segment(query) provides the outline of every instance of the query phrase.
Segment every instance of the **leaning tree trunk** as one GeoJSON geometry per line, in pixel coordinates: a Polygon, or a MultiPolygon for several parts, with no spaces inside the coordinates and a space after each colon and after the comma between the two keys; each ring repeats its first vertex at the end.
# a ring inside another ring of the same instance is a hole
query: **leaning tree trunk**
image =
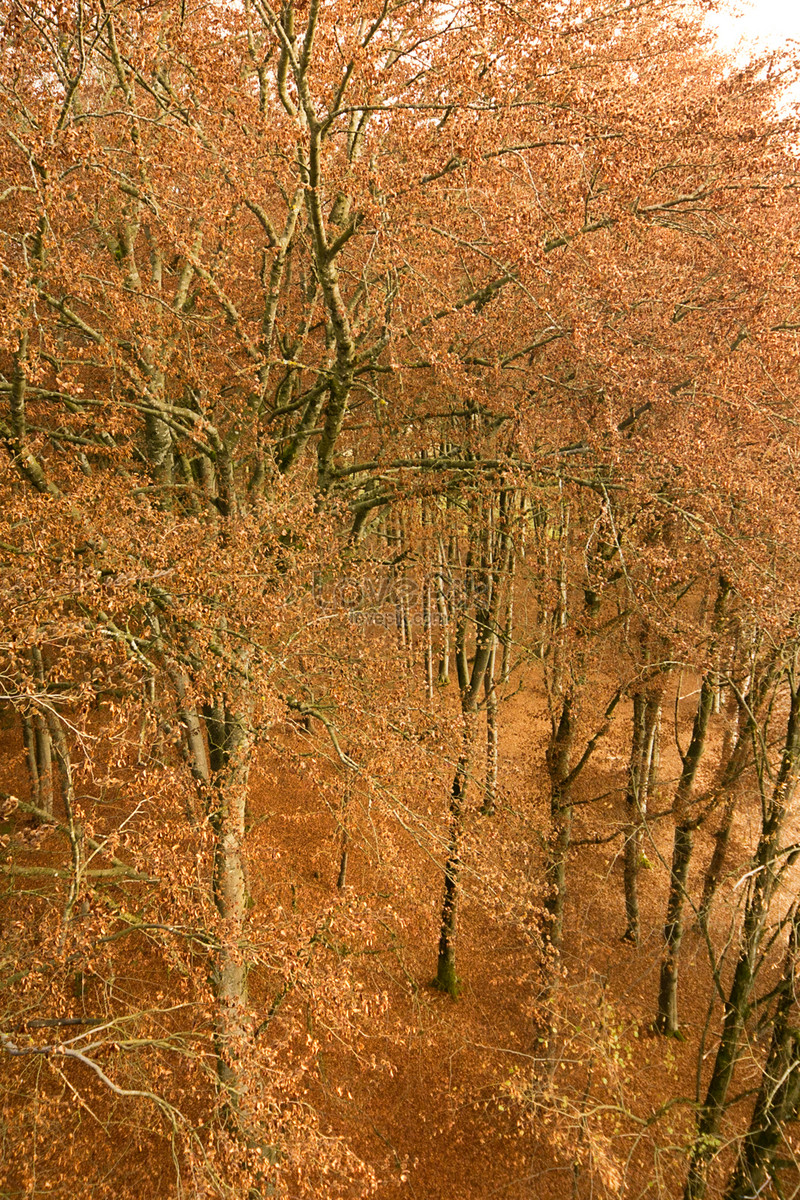
{"type": "Polygon", "coordinates": [[[714,847],[713,852],[704,876],[702,894],[699,911],[701,919],[707,923],[712,901],[722,876],[725,866],[735,810],[735,798],[731,795],[726,800],[718,829],[713,833],[714,847]]]}
{"type": "Polygon", "coordinates": [[[798,1008],[798,927],[800,916],[796,907],[790,925],[789,944],[783,975],[778,990],[771,1045],[751,1121],[726,1193],[726,1200],[742,1200],[761,1195],[769,1178],[773,1175],[775,1155],[783,1140],[786,1124],[795,1118],[800,1098],[800,1012],[798,1008]]]}
{"type": "Polygon", "coordinates": [[[723,1027],[705,1099],[698,1118],[696,1137],[690,1153],[688,1176],[683,1200],[705,1200],[709,1164],[719,1143],[719,1135],[733,1073],[740,1054],[741,1035],[750,1009],[750,999],[758,965],[758,958],[778,877],[776,858],[787,811],[797,786],[797,773],[800,756],[800,689],[792,677],[790,681],[791,703],[780,767],[771,798],[763,805],[761,834],[750,874],[740,950],[724,1012],[723,1027]]]}
{"type": "Polygon", "coordinates": [[[694,833],[698,823],[689,813],[689,802],[697,770],[705,749],[708,726],[714,699],[714,684],[709,674],[703,680],[694,720],[691,741],[683,760],[683,767],[676,791],[673,807],[677,818],[675,827],[666,918],[663,934],[665,946],[661,967],[656,1026],[658,1031],[669,1036],[677,1036],[679,1032],[677,1002],[679,957],[684,930],[683,915],[687,891],[688,874],[694,843],[694,833]]]}
{"type": "MultiPolygon", "coordinates": [[[[723,765],[723,786],[727,785],[728,793],[722,806],[722,814],[717,828],[713,835],[714,847],[710,861],[705,873],[699,912],[701,920],[707,922],[711,904],[724,870],[735,810],[735,800],[733,792],[736,787],[738,776],[743,768],[745,755],[749,747],[749,736],[752,729],[752,717],[748,718],[745,730],[746,740],[741,736],[742,706],[736,691],[730,689],[725,705],[726,725],[721,756],[723,765]]],[[[743,689],[747,693],[751,682],[748,678],[743,689]]],[[[749,697],[749,707],[754,697],[749,697]]]]}

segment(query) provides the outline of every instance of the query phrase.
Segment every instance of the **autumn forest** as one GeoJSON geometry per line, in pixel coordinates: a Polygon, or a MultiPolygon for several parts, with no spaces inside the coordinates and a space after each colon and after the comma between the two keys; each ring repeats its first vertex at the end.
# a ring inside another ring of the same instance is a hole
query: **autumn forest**
{"type": "Polygon", "coordinates": [[[792,47],[737,65],[722,58],[706,27],[707,0],[208,0],[0,0],[0,1097],[0,1196],[149,1200],[483,1200],[786,1199],[800,1195],[800,643],[800,216],[792,47]]]}

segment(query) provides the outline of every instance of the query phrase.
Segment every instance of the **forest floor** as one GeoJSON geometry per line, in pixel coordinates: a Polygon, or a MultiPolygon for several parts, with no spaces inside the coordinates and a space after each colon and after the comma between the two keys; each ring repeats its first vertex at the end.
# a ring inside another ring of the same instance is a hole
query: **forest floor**
{"type": "MultiPolygon", "coordinates": [[[[544,757],[548,713],[535,680],[501,706],[499,800],[493,817],[478,816],[477,782],[471,793],[457,953],[461,990],[457,1000],[433,988],[442,881],[441,849],[448,796],[442,791],[423,837],[401,804],[345,814],[336,807],[335,767],[308,769],[322,738],[287,725],[254,762],[250,787],[253,926],[280,928],[281,912],[307,931],[307,961],[324,953],[330,994],[320,999],[300,984],[276,1003],[277,981],[266,968],[253,970],[250,992],[256,1009],[270,1014],[265,1033],[289,1058],[299,1039],[311,1052],[304,1093],[326,1136],[341,1137],[374,1175],[380,1200],[584,1200],[597,1196],[680,1196],[695,1101],[711,1063],[719,1014],[704,936],[690,913],[681,956],[680,1014],[683,1039],[665,1039],[653,1033],[673,823],[667,812],[679,761],[676,747],[664,746],[653,809],[666,814],[646,828],[640,877],[642,937],[638,948],[620,941],[625,925],[622,871],[622,798],[629,754],[630,706],[623,706],[580,781],[569,866],[565,935],[557,971],[543,972],[541,877],[549,822],[544,757]],[[339,888],[343,823],[351,830],[345,887],[339,888]]],[[[757,813],[743,804],[736,818],[729,857],[732,868],[715,897],[709,929],[713,942],[724,945],[742,893],[740,879],[755,839],[757,813]]],[[[168,1200],[170,1168],[138,1141],[125,1160],[126,1196],[168,1200]]],[[[97,1130],[89,1123],[64,1134],[78,1175],[83,1155],[98,1154],[97,1130]]],[[[700,830],[688,889],[695,896],[713,846],[709,831],[700,830]]],[[[25,788],[18,738],[8,733],[6,786],[25,788]]],[[[358,1194],[344,1172],[319,1199],[358,1194]]],[[[741,1092],[757,1080],[757,1067],[744,1063],[741,1092]]],[[[747,1111],[747,1097],[731,1109],[734,1125],[747,1111]]],[[[721,737],[721,718],[714,717],[712,737],[721,737]]],[[[779,954],[764,975],[779,971],[779,954]]],[[[59,1154],[57,1126],[51,1152],[59,1154]]]]}
{"type": "MultiPolygon", "coordinates": [[[[462,989],[457,1001],[433,988],[442,873],[412,836],[405,839],[403,871],[382,869],[367,841],[350,843],[347,890],[387,914],[385,948],[352,961],[356,986],[385,996],[385,1010],[362,1029],[359,1049],[317,1029],[319,1071],[313,1100],[331,1132],[342,1135],[378,1173],[380,1198],[426,1200],[555,1200],[600,1195],[679,1196],[693,1123],[691,1107],[709,1065],[720,1004],[715,1002],[707,947],[694,915],[689,913],[681,960],[680,1005],[682,1041],[653,1033],[673,827],[669,815],[649,824],[643,840],[643,866],[639,877],[642,935],[638,948],[623,942],[622,838],[575,847],[570,857],[560,985],[550,994],[541,971],[541,868],[548,825],[544,755],[547,716],[541,693],[525,688],[501,708],[500,801],[494,818],[484,818],[472,876],[466,873],[457,950],[462,989]],[[534,904],[528,921],[499,898],[506,861],[516,851],[528,859],[514,886],[528,878],[534,904]],[[561,1014],[555,1065],[541,1042],[553,1009],[561,1014]],[[684,1098],[665,1119],[647,1127],[648,1119],[671,1097],[684,1098]],[[522,797],[524,822],[513,799],[522,797]]],[[[270,840],[294,872],[294,902],[319,910],[335,900],[340,851],[329,809],[312,783],[284,765],[279,788],[254,781],[253,808],[270,814],[270,840]]],[[[630,719],[623,709],[582,780],[577,801],[610,794],[605,801],[576,808],[574,841],[600,836],[621,826],[630,719]]],[[[740,894],[735,874],[723,881],[714,903],[709,931],[717,944],[724,942],[740,894]]],[[[756,835],[755,813],[739,812],[731,839],[728,863],[745,864],[756,835]]],[[[661,786],[650,807],[668,809],[679,760],[674,746],[662,752],[661,786]]],[[[711,835],[698,832],[689,891],[696,895],[712,850],[711,835]]],[[[712,736],[721,737],[719,717],[712,736]]]]}

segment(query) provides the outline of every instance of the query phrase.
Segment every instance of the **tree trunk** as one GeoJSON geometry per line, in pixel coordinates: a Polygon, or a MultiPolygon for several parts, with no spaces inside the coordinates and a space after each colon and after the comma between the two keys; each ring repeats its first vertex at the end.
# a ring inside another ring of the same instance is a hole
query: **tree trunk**
{"type": "Polygon", "coordinates": [[[628,781],[625,799],[626,819],[623,862],[626,926],[622,939],[638,946],[640,938],[640,927],[638,893],[638,878],[641,859],[641,829],[646,810],[655,754],[655,741],[661,702],[661,693],[646,696],[644,692],[637,692],[634,696],[632,739],[628,781]]]}
{"type": "Polygon", "coordinates": [[[477,718],[474,711],[464,713],[461,749],[452,786],[449,813],[448,855],[444,875],[444,888],[435,986],[456,998],[459,991],[459,982],[455,967],[455,960],[460,871],[461,867],[461,846],[464,829],[464,806],[477,723],[477,718]]]}
{"type": "Polygon", "coordinates": [[[38,782],[39,786],[38,797],[39,807],[50,817],[53,813],[53,779],[51,735],[45,717],[40,713],[35,713],[33,720],[35,738],[38,782]]]}
{"type": "Polygon", "coordinates": [[[38,758],[36,750],[36,737],[32,717],[22,712],[20,716],[26,759],[26,764],[29,778],[32,802],[40,807],[40,800],[38,766],[38,758]]]}
{"type": "MultiPolygon", "coordinates": [[[[444,887],[436,980],[435,985],[455,998],[458,993],[459,983],[455,969],[455,947],[461,851],[464,829],[464,806],[477,728],[478,699],[486,684],[493,660],[496,641],[496,618],[499,590],[496,570],[500,556],[495,554],[490,526],[485,532],[481,554],[484,589],[475,608],[475,650],[470,670],[466,646],[466,605],[459,616],[456,641],[457,649],[456,659],[460,691],[463,728],[460,752],[450,796],[448,854],[444,876],[444,887]]],[[[474,589],[468,577],[468,598],[472,598],[474,589]]],[[[471,561],[471,552],[466,562],[469,568],[471,561]]]]}
{"type": "Polygon", "coordinates": [[[684,900],[687,893],[688,872],[694,845],[694,826],[692,822],[679,823],[675,828],[666,919],[664,930],[665,952],[661,965],[656,1028],[660,1033],[670,1036],[677,1036],[679,1032],[677,999],[678,995],[678,962],[684,930],[683,917],[684,900]]]}
{"type": "Polygon", "coordinates": [[[714,850],[704,877],[702,895],[699,912],[702,920],[707,921],[712,901],[724,869],[735,809],[735,802],[733,797],[729,796],[724,808],[719,827],[713,835],[714,841],[714,850]]]}
{"type": "MultiPolygon", "coordinates": [[[[722,768],[721,783],[735,789],[737,785],[736,778],[743,767],[745,756],[749,751],[749,737],[753,727],[751,715],[747,720],[743,738],[741,727],[742,714],[738,695],[731,689],[728,694],[725,705],[727,721],[724,733],[721,755],[722,768]]],[[[711,903],[724,869],[735,809],[734,794],[730,791],[725,801],[719,826],[714,835],[714,850],[704,877],[699,913],[701,920],[707,921],[711,903]]],[[[749,677],[743,689],[746,693],[751,682],[749,677]]],[[[752,704],[753,697],[747,697],[752,704]]]]}
{"type": "Polygon", "coordinates": [[[711,675],[706,675],[703,680],[694,720],[691,741],[683,760],[683,767],[676,791],[673,807],[676,817],[669,891],[666,918],[663,934],[665,947],[661,968],[656,1027],[659,1032],[674,1037],[679,1033],[677,1009],[678,963],[683,933],[683,912],[687,891],[688,872],[694,843],[694,833],[697,823],[688,813],[688,805],[695,778],[705,747],[709,720],[713,704],[714,687],[711,675]]]}
{"type": "Polygon", "coordinates": [[[434,692],[433,661],[433,639],[431,609],[431,592],[430,583],[426,578],[422,585],[422,609],[424,644],[424,668],[426,691],[426,696],[429,702],[433,702],[434,692]]]}
{"type": "Polygon", "coordinates": [[[244,860],[247,789],[252,739],[246,714],[234,712],[226,705],[224,711],[223,760],[214,780],[215,806],[208,816],[215,834],[213,897],[221,919],[219,951],[214,977],[217,1006],[217,1037],[218,1075],[225,1092],[229,1115],[248,1133],[250,1118],[247,1109],[247,966],[243,952],[243,937],[249,901],[244,860]]]}
{"type": "Polygon", "coordinates": [[[723,1027],[712,1073],[697,1125],[697,1135],[690,1154],[689,1172],[683,1200],[704,1200],[707,1188],[708,1165],[719,1143],[719,1134],[733,1072],[739,1057],[741,1036],[750,1008],[750,998],[757,968],[758,955],[768,920],[770,907],[777,881],[776,854],[787,810],[797,785],[797,767],[800,754],[800,690],[791,679],[791,704],[781,762],[771,799],[763,804],[762,829],[749,881],[740,951],[724,1013],[723,1027]]]}
{"type": "Polygon", "coordinates": [[[503,629],[503,648],[500,680],[503,685],[508,683],[510,675],[514,625],[514,556],[510,554],[508,591],[505,618],[503,629]]]}
{"type": "Polygon", "coordinates": [[[726,1193],[726,1200],[743,1200],[760,1195],[773,1171],[775,1153],[782,1141],[786,1124],[795,1118],[800,1096],[800,1042],[797,983],[799,914],[795,908],[790,928],[789,943],[784,971],[779,987],[770,1048],[750,1125],[726,1193]]]}
{"type": "Polygon", "coordinates": [[[563,697],[558,725],[547,752],[547,766],[550,780],[551,835],[545,874],[546,893],[545,907],[548,914],[547,941],[554,951],[559,949],[562,940],[566,889],[566,865],[570,842],[573,811],[570,796],[569,767],[575,732],[574,721],[574,696],[569,690],[563,697]]]}
{"type": "Polygon", "coordinates": [[[484,682],[487,731],[485,784],[483,805],[481,810],[484,815],[492,815],[495,809],[497,789],[498,767],[498,744],[497,699],[496,682],[494,676],[496,656],[496,639],[492,651],[484,682]]]}
{"type": "MultiPolygon", "coordinates": [[[[38,807],[50,817],[53,813],[53,779],[52,740],[48,720],[50,715],[46,706],[35,710],[32,719],[36,761],[36,774],[38,781],[38,807]]],[[[31,656],[35,682],[38,690],[44,696],[47,691],[47,675],[43,656],[39,647],[32,647],[31,656]]]]}

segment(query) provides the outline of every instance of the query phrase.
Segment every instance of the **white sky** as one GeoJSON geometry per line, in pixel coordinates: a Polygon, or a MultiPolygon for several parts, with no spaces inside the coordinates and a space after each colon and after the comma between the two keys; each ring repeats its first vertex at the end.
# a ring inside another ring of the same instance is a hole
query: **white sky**
{"type": "Polygon", "coordinates": [[[800,0],[731,0],[724,6],[731,15],[721,14],[711,20],[711,24],[717,28],[722,49],[733,52],[742,41],[764,48],[781,46],[792,38],[800,44],[800,0]]]}

